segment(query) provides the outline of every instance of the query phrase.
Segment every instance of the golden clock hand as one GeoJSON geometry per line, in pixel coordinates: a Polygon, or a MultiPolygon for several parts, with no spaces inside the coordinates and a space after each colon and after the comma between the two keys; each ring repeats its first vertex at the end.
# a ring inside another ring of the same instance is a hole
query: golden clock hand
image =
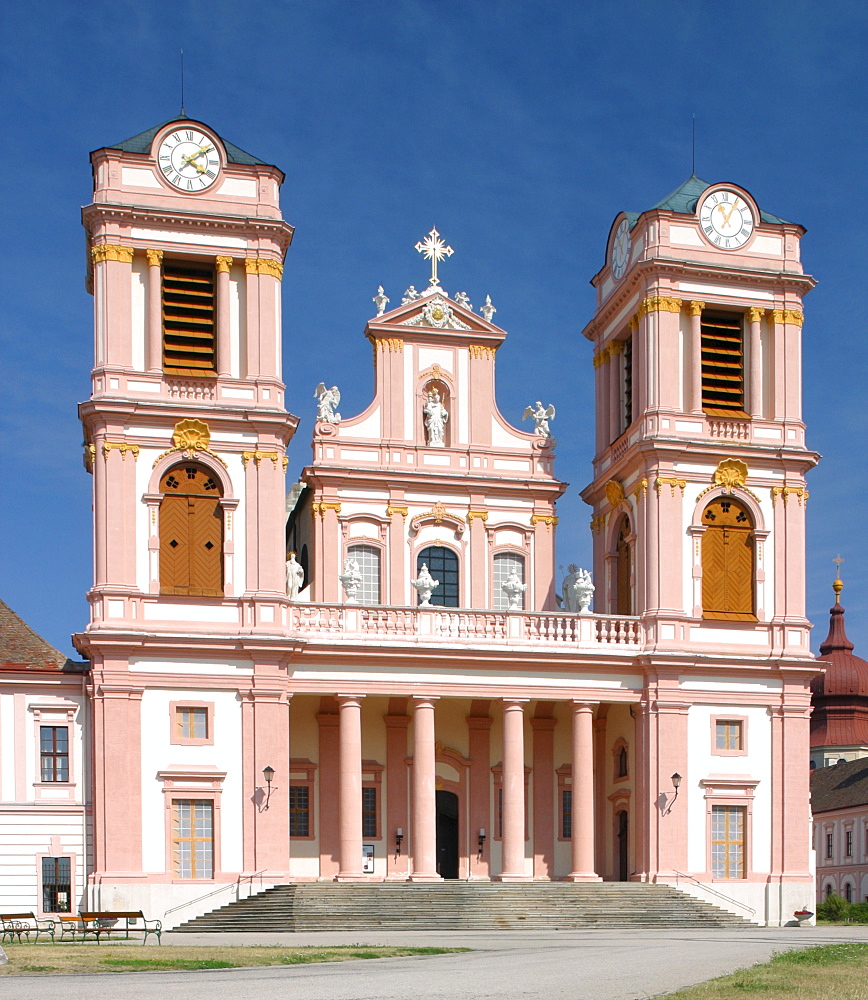
{"type": "Polygon", "coordinates": [[[205,173],[205,168],[194,162],[202,154],[203,150],[200,150],[195,153],[187,156],[182,156],[182,158],[184,165],[191,165],[196,169],[198,173],[205,173]]]}

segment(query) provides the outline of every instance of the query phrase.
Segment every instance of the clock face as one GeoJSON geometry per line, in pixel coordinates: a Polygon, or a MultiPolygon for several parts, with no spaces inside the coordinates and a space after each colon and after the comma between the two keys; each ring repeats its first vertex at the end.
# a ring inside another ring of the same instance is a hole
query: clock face
{"type": "Polygon", "coordinates": [[[704,236],[713,246],[726,250],[737,250],[744,246],[753,234],[755,223],[752,209],[740,193],[726,188],[719,188],[705,195],[699,205],[699,219],[704,236]]]}
{"type": "Polygon", "coordinates": [[[212,138],[200,130],[193,128],[181,127],[168,134],[160,144],[158,152],[158,162],[160,170],[166,180],[177,189],[184,192],[197,193],[209,187],[217,180],[221,166],[220,155],[212,138]]]}
{"type": "Polygon", "coordinates": [[[628,221],[624,218],[617,228],[612,248],[612,271],[615,278],[620,279],[626,270],[631,248],[631,241],[628,221]]]}

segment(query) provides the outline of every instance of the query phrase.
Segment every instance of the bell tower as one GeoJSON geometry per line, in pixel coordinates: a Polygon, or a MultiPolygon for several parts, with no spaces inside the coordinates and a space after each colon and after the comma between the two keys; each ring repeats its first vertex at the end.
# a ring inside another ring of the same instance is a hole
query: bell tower
{"type": "Polygon", "coordinates": [[[230,880],[245,872],[266,869],[278,880],[288,865],[288,821],[284,811],[264,812],[259,797],[263,770],[288,759],[288,700],[285,657],[278,649],[285,592],[283,526],[286,449],[298,421],[285,410],[281,365],[281,276],[293,229],[282,218],[278,198],[283,172],[227,142],[205,123],[180,117],[92,153],[93,200],[81,213],[87,238],[88,288],[94,298],[94,356],[91,397],[80,406],[87,470],[93,474],[94,562],[90,624],[74,641],[92,665],[95,847],[91,905],[129,908],[141,895],[142,879],[165,883],[170,896],[185,879],[230,880]]]}
{"type": "Polygon", "coordinates": [[[803,270],[798,249],[805,229],[761,210],[749,192],[731,183],[708,184],[694,175],[665,199],[641,214],[621,212],[612,224],[604,266],[592,280],[597,292],[596,314],[583,333],[594,345],[596,397],[596,450],[593,481],[582,496],[592,506],[597,612],[640,615],[659,622],[653,633],[658,647],[701,641],[760,645],[801,656],[808,656],[808,628],[804,606],[805,475],[819,457],[807,449],[801,411],[801,365],[802,299],[815,283],[803,270]]]}

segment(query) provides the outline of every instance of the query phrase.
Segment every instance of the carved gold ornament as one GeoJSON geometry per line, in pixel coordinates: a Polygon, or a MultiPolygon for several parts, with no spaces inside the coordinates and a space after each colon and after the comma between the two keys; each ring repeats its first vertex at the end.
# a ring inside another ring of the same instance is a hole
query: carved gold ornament
{"type": "Polygon", "coordinates": [[[547,525],[548,529],[551,530],[557,525],[559,520],[557,516],[555,515],[532,514],[530,519],[533,526],[534,526],[540,523],[547,525]]]}
{"type": "Polygon", "coordinates": [[[282,459],[282,466],[284,474],[287,472],[289,461],[288,457],[284,456],[282,459]]]}
{"type": "Polygon", "coordinates": [[[700,316],[705,306],[705,302],[696,300],[692,300],[687,303],[689,316],[700,316]]]}
{"type": "Polygon", "coordinates": [[[804,319],[802,311],[792,310],[783,310],[775,309],[770,314],[775,324],[793,325],[801,327],[804,319]]]}
{"type": "Polygon", "coordinates": [[[638,318],[640,318],[648,313],[661,311],[675,313],[680,313],[682,306],[682,300],[677,298],[662,296],[653,296],[644,299],[639,308],[638,313],[638,318]]]}
{"type": "Polygon", "coordinates": [[[667,484],[670,488],[671,496],[674,497],[676,488],[680,488],[683,497],[686,486],[686,480],[670,477],[657,477],[654,483],[654,487],[659,498],[662,487],[667,484]]]}
{"type": "Polygon", "coordinates": [[[712,477],[715,485],[725,486],[730,492],[735,486],[744,487],[748,474],[748,468],[743,461],[732,459],[728,459],[720,462],[712,477]]]}
{"type": "Polygon", "coordinates": [[[773,487],[771,491],[773,506],[781,497],[786,507],[790,495],[795,495],[800,506],[806,505],[809,497],[809,491],[803,487],[773,487]]]}
{"type": "Polygon", "coordinates": [[[485,345],[470,344],[468,347],[469,355],[471,359],[493,359],[497,348],[485,345]]]}
{"type": "Polygon", "coordinates": [[[484,522],[487,522],[489,517],[489,512],[486,510],[469,510],[467,516],[468,523],[472,523],[474,519],[480,519],[484,522]]]}
{"type": "Polygon", "coordinates": [[[102,443],[102,452],[105,459],[113,449],[120,451],[122,459],[125,459],[128,451],[134,455],[134,459],[137,460],[139,455],[140,449],[139,445],[135,444],[129,444],[125,442],[109,442],[107,441],[102,443]]]}
{"type": "Polygon", "coordinates": [[[748,311],[749,323],[758,323],[762,320],[764,313],[763,309],[755,307],[750,307],[748,311]]]}
{"type": "Polygon", "coordinates": [[[134,252],[133,248],[116,244],[101,243],[91,248],[91,255],[93,263],[99,263],[105,261],[115,261],[125,263],[132,263],[134,252]]]}
{"type": "Polygon", "coordinates": [[[321,502],[312,502],[311,507],[312,515],[315,517],[319,516],[324,519],[328,510],[333,510],[338,516],[343,508],[340,502],[321,502]]]}
{"type": "Polygon", "coordinates": [[[648,480],[644,478],[637,482],[632,491],[632,494],[637,502],[645,498],[648,488],[648,480]]]}
{"type": "Polygon", "coordinates": [[[215,259],[216,263],[216,269],[217,273],[229,273],[234,259],[230,256],[217,255],[215,259]]]}
{"type": "Polygon", "coordinates": [[[593,534],[597,534],[604,529],[607,521],[607,514],[602,514],[592,518],[590,524],[591,530],[593,534]]]}
{"type": "Polygon", "coordinates": [[[395,514],[400,514],[405,521],[408,515],[408,506],[392,505],[391,504],[386,506],[386,516],[391,517],[395,514]]]}
{"type": "Polygon", "coordinates": [[[262,258],[251,258],[249,257],[245,259],[245,269],[247,274],[257,274],[266,275],[281,279],[283,274],[283,264],[270,259],[262,258]]]}
{"type": "Polygon", "coordinates": [[[223,458],[211,451],[209,447],[211,434],[209,426],[201,420],[189,418],[176,423],[172,437],[173,447],[162,453],[153,461],[154,468],[162,458],[174,452],[180,452],[187,456],[191,456],[195,453],[204,453],[209,455],[224,466],[229,468],[223,458]]]}
{"type": "Polygon", "coordinates": [[[278,452],[272,451],[267,452],[257,450],[255,451],[246,451],[242,452],[242,464],[245,468],[252,459],[258,468],[264,459],[270,459],[276,470],[279,457],[278,452]]]}
{"type": "Polygon", "coordinates": [[[393,353],[403,353],[404,341],[400,338],[373,338],[373,343],[375,351],[379,351],[393,353]]]}
{"type": "Polygon", "coordinates": [[[605,490],[606,497],[608,501],[613,508],[619,507],[625,500],[625,495],[622,483],[616,480],[612,479],[606,483],[605,490]]]}
{"type": "Polygon", "coordinates": [[[160,267],[163,259],[163,250],[150,248],[145,251],[149,267],[160,267]]]}

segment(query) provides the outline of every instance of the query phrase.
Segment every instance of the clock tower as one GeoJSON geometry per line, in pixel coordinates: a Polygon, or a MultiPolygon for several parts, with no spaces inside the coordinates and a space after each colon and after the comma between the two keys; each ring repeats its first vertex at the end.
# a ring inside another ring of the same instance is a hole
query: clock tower
{"type": "Polygon", "coordinates": [[[88,595],[92,619],[76,644],[93,664],[95,800],[95,853],[91,905],[123,909],[131,885],[162,881],[170,888],[177,878],[227,879],[266,867],[276,876],[288,865],[287,816],[256,808],[249,795],[262,784],[261,771],[288,756],[288,710],[285,664],[274,650],[285,590],[282,540],[286,449],[298,420],[286,412],[281,374],[281,276],[293,230],[280,216],[281,171],[234,146],[205,124],[180,117],[92,154],[94,197],[82,214],[87,237],[88,286],[94,297],[94,357],[91,398],[81,405],[86,467],[93,474],[94,580],[88,595]],[[244,806],[217,821],[226,792],[244,806]]]}

